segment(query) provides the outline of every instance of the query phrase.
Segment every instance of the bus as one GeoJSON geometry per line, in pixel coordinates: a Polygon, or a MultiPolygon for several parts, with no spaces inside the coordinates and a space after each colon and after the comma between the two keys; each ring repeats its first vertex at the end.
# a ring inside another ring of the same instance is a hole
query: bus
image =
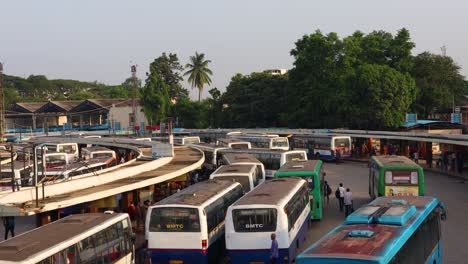
{"type": "Polygon", "coordinates": [[[149,207],[145,225],[145,236],[147,240],[148,252],[153,263],[163,264],[170,263],[217,263],[220,257],[224,255],[225,248],[224,243],[224,227],[225,217],[228,207],[244,195],[241,183],[214,179],[198,183],[190,186],[149,207]]]}
{"type": "Polygon", "coordinates": [[[255,165],[257,168],[257,175],[260,175],[261,179],[266,179],[265,168],[262,162],[261,162],[252,155],[244,153],[227,153],[223,155],[222,156],[222,164],[226,165],[243,164],[250,165],[255,165]]]}
{"type": "MultiPolygon", "coordinates": [[[[84,175],[89,176],[96,175],[96,172],[116,165],[116,159],[111,157],[98,157],[96,158],[92,158],[88,160],[71,163],[66,165],[58,166],[50,168],[46,168],[44,173],[46,178],[44,181],[49,182],[53,182],[59,180],[67,180],[73,177],[84,175]]],[[[40,179],[43,179],[42,166],[38,172],[40,179]]]]}
{"type": "Polygon", "coordinates": [[[230,135],[230,137],[239,139],[240,140],[250,142],[253,148],[277,149],[282,150],[289,150],[289,141],[287,137],[280,137],[276,135],[274,136],[268,135],[270,136],[262,136],[256,135],[252,136],[246,135],[240,135],[232,134],[234,135],[230,135]]]}
{"type": "Polygon", "coordinates": [[[217,139],[216,145],[220,146],[227,147],[235,149],[250,149],[251,147],[251,143],[247,141],[243,141],[239,139],[235,138],[219,138],[221,139],[217,139]]]}
{"type": "Polygon", "coordinates": [[[265,178],[262,178],[262,175],[257,173],[257,168],[254,164],[246,165],[236,164],[234,165],[225,165],[221,166],[214,172],[210,175],[210,179],[228,180],[230,181],[239,182],[242,186],[245,193],[247,193],[252,190],[265,181],[265,178]]]}
{"type": "Polygon", "coordinates": [[[204,153],[205,159],[203,166],[206,169],[211,172],[213,172],[218,167],[222,164],[221,163],[222,156],[218,155],[220,150],[229,149],[226,147],[217,146],[213,144],[204,143],[200,143],[198,144],[187,144],[190,146],[198,149],[204,153]]]}
{"type": "Polygon", "coordinates": [[[303,150],[292,150],[288,151],[282,150],[258,149],[247,149],[243,150],[233,149],[221,149],[218,155],[222,160],[222,155],[225,155],[227,153],[242,153],[249,154],[253,156],[257,159],[264,164],[265,170],[265,174],[266,178],[272,178],[277,170],[283,165],[287,162],[293,160],[307,160],[307,153],[303,150]]]}
{"type": "Polygon", "coordinates": [[[68,160],[72,161],[73,160],[78,160],[79,156],[79,151],[78,144],[76,143],[46,143],[43,145],[47,147],[47,152],[55,152],[66,153],[68,157],[68,160]]]}
{"type": "Polygon", "coordinates": [[[184,137],[174,137],[173,141],[175,145],[176,144],[181,145],[194,144],[198,144],[202,141],[200,141],[200,137],[196,136],[188,136],[184,137]]]}
{"type": "Polygon", "coordinates": [[[276,172],[274,176],[275,178],[292,177],[300,177],[305,179],[308,183],[310,194],[309,192],[309,197],[311,209],[310,209],[311,219],[318,220],[322,219],[323,213],[323,200],[322,196],[324,180],[326,174],[323,171],[323,164],[321,160],[308,160],[304,161],[290,161],[285,164],[276,172]]]}
{"type": "MultiPolygon", "coordinates": [[[[46,168],[51,168],[63,166],[67,165],[70,163],[69,156],[67,153],[59,152],[54,152],[48,151],[44,154],[45,164],[46,168]]],[[[42,155],[38,154],[38,161],[42,161],[42,155]]]]}
{"type": "Polygon", "coordinates": [[[347,158],[351,156],[351,137],[347,136],[336,136],[320,134],[297,134],[292,137],[291,144],[291,149],[299,149],[306,150],[310,158],[320,159],[324,160],[331,161],[342,158],[347,158]]]}
{"type": "Polygon", "coordinates": [[[396,199],[392,197],[380,197],[369,204],[362,207],[347,217],[344,223],[335,228],[299,255],[297,259],[297,264],[311,264],[326,263],[333,264],[342,263],[365,264],[387,264],[442,263],[441,228],[440,220],[446,219],[441,216],[446,214],[435,197],[419,196],[403,196],[396,199]]]}
{"type": "Polygon", "coordinates": [[[280,178],[267,181],[240,199],[235,203],[229,207],[226,218],[226,248],[232,263],[270,263],[269,260],[271,243],[270,234],[275,233],[278,244],[280,263],[292,263],[299,252],[297,251],[304,241],[308,227],[308,223],[310,216],[309,193],[306,181],[300,178],[294,177],[280,178]]]}
{"type": "Polygon", "coordinates": [[[13,165],[13,174],[11,168],[12,164],[7,164],[1,165],[0,172],[0,191],[9,191],[13,190],[13,184],[16,187],[24,187],[32,185],[33,163],[29,161],[28,162],[24,161],[15,161],[13,165]]]}
{"type": "Polygon", "coordinates": [[[81,156],[83,160],[87,160],[95,158],[102,158],[100,157],[107,158],[112,158],[116,159],[116,155],[115,151],[105,147],[95,146],[97,147],[90,147],[82,148],[81,151],[81,156]]]}
{"type": "Polygon", "coordinates": [[[424,172],[421,166],[420,166],[405,156],[372,156],[369,167],[369,176],[368,187],[369,195],[372,199],[378,196],[386,196],[425,195],[425,185],[424,172]]]}
{"type": "Polygon", "coordinates": [[[128,214],[95,213],[90,214],[83,214],[71,215],[51,223],[22,234],[0,243],[0,262],[7,264],[30,264],[35,263],[39,264],[62,263],[108,263],[131,264],[135,263],[135,251],[134,242],[135,236],[131,229],[131,223],[128,214]]]}

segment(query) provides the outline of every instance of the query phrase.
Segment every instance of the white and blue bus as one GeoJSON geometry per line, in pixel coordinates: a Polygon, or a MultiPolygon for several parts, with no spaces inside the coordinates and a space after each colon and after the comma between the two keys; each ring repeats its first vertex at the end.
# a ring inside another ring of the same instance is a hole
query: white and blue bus
{"type": "Polygon", "coordinates": [[[299,150],[306,150],[308,154],[309,158],[321,159],[330,161],[338,159],[350,157],[351,153],[351,137],[347,136],[335,136],[323,134],[297,134],[292,137],[291,144],[291,149],[299,150]]]}
{"type": "Polygon", "coordinates": [[[198,144],[188,144],[188,146],[196,148],[203,152],[205,157],[203,167],[209,171],[212,172],[218,168],[221,165],[222,161],[222,156],[218,154],[220,150],[230,149],[229,148],[224,146],[217,146],[213,144],[204,143],[200,143],[198,144]]]}
{"type": "Polygon", "coordinates": [[[148,210],[145,227],[148,249],[153,263],[163,264],[168,263],[216,263],[223,255],[225,251],[224,236],[225,215],[229,206],[243,196],[242,186],[236,182],[217,180],[208,180],[191,186],[176,193],[152,206],[148,210]]]}
{"type": "Polygon", "coordinates": [[[441,228],[440,219],[445,213],[438,200],[434,197],[420,196],[401,196],[397,197],[380,197],[349,215],[344,223],[335,228],[326,235],[303,252],[297,259],[297,264],[317,264],[326,263],[333,264],[342,263],[365,264],[405,264],[424,263],[429,264],[442,263],[441,228]]]}
{"type": "Polygon", "coordinates": [[[134,245],[135,235],[132,231],[130,219],[128,214],[114,214],[110,212],[108,213],[99,213],[71,215],[51,223],[22,234],[0,243],[0,263],[9,264],[45,264],[90,263],[135,264],[135,247],[134,245]]]}
{"type": "Polygon", "coordinates": [[[297,251],[304,241],[308,227],[308,222],[310,219],[310,211],[309,192],[306,181],[300,178],[291,177],[274,179],[266,182],[247,194],[238,201],[229,207],[226,218],[226,248],[232,263],[240,264],[243,263],[269,263],[271,240],[270,235],[275,232],[278,243],[280,263],[292,263],[298,253],[297,251]]]}
{"type": "Polygon", "coordinates": [[[215,171],[210,175],[210,179],[228,180],[230,181],[239,182],[242,186],[245,193],[249,192],[265,181],[265,177],[261,175],[257,169],[256,165],[252,164],[237,164],[233,165],[225,165],[221,166],[215,171]]]}
{"type": "Polygon", "coordinates": [[[216,140],[216,145],[220,146],[227,147],[235,149],[250,149],[251,147],[251,143],[247,141],[243,141],[237,138],[221,138],[216,140]]]}
{"type": "Polygon", "coordinates": [[[254,135],[234,134],[230,134],[229,137],[236,138],[240,140],[250,142],[253,148],[278,149],[281,150],[289,150],[289,141],[287,137],[280,137],[277,135],[254,135]]]}
{"type": "Polygon", "coordinates": [[[222,155],[222,164],[225,165],[232,165],[236,164],[247,165],[255,165],[257,168],[257,175],[260,175],[261,178],[265,179],[266,175],[265,172],[265,168],[262,162],[261,162],[256,158],[252,155],[244,153],[227,153],[222,155]]]}
{"type": "Polygon", "coordinates": [[[229,153],[233,153],[238,154],[242,153],[252,155],[257,159],[264,164],[266,178],[273,178],[274,174],[281,166],[290,161],[295,160],[307,160],[307,153],[303,150],[288,150],[290,151],[283,150],[261,149],[245,149],[241,150],[237,149],[220,149],[217,154],[217,158],[222,160],[223,156],[229,153]]]}

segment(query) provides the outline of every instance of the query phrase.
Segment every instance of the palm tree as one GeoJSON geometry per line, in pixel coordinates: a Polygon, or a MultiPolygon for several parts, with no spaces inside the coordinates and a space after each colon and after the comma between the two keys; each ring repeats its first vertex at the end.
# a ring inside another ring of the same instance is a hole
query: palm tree
{"type": "Polygon", "coordinates": [[[199,91],[199,102],[201,98],[201,93],[205,84],[210,85],[211,81],[210,76],[212,75],[212,71],[208,68],[208,64],[212,62],[209,60],[205,60],[205,54],[196,52],[194,56],[190,56],[190,62],[184,66],[188,69],[184,74],[184,76],[189,75],[188,82],[191,83],[192,89],[197,87],[199,91]]]}

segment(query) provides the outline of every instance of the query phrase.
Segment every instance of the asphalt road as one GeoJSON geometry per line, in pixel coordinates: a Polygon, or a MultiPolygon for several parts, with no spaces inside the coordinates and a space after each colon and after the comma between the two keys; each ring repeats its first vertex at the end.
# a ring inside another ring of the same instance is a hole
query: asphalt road
{"type": "MultiPolygon", "coordinates": [[[[447,221],[442,222],[442,233],[443,263],[459,264],[468,262],[468,252],[467,248],[468,232],[468,184],[464,184],[457,178],[452,178],[445,175],[430,172],[426,172],[426,194],[430,196],[435,196],[445,203],[448,213],[448,217],[447,221]]],[[[367,192],[368,171],[367,164],[363,163],[346,162],[341,164],[325,163],[326,178],[333,190],[329,205],[325,205],[323,221],[318,222],[314,222],[307,236],[306,242],[301,245],[300,250],[302,251],[327,233],[333,228],[341,223],[344,219],[344,214],[338,211],[338,201],[334,196],[334,192],[341,181],[346,188],[350,188],[353,194],[355,206],[357,208],[371,201],[367,192]]]]}

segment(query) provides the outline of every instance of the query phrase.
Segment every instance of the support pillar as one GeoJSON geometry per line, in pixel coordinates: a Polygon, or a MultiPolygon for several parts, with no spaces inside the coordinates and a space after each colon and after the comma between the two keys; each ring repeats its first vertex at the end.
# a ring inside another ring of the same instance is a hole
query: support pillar
{"type": "Polygon", "coordinates": [[[32,116],[32,129],[35,130],[36,128],[36,116],[34,113],[32,116]]]}
{"type": "Polygon", "coordinates": [[[83,116],[82,114],[78,117],[80,118],[79,121],[79,125],[81,131],[83,128],[83,116]]]}

